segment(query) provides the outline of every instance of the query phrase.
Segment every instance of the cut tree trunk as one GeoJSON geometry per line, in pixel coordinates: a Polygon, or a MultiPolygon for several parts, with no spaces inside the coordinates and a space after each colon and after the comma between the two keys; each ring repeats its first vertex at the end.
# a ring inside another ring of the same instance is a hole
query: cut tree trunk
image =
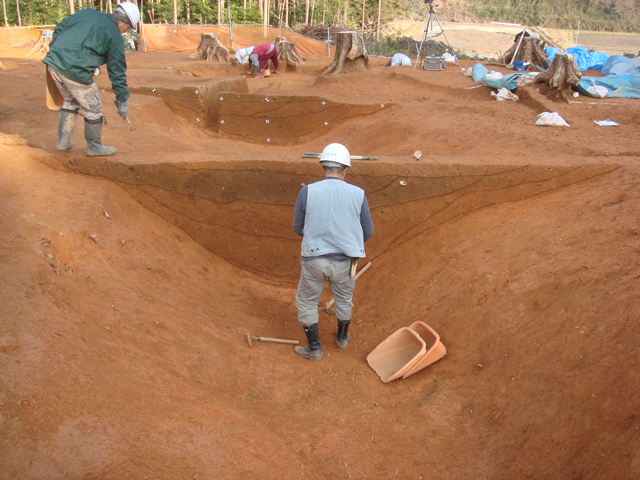
{"type": "Polygon", "coordinates": [[[229,51],[219,40],[218,36],[212,33],[201,33],[201,41],[196,51],[188,57],[191,59],[213,61],[214,59],[220,62],[227,62],[229,51]]]}
{"type": "Polygon", "coordinates": [[[528,36],[527,36],[524,31],[517,35],[512,46],[501,58],[503,64],[512,65],[515,59],[545,68],[548,63],[547,55],[544,53],[545,43],[543,40],[528,36]],[[525,35],[521,42],[520,40],[520,36],[525,35]]]}
{"type": "Polygon", "coordinates": [[[297,65],[307,60],[304,57],[298,54],[295,48],[295,43],[288,41],[284,36],[277,36],[274,42],[275,47],[278,53],[278,60],[286,65],[288,70],[293,70],[297,69],[297,65]]]}
{"type": "Polygon", "coordinates": [[[535,83],[547,83],[551,88],[551,92],[557,97],[561,97],[565,100],[570,103],[572,95],[572,87],[579,85],[582,74],[574,57],[568,54],[556,54],[550,67],[545,71],[539,74],[535,78],[535,83]]]}
{"type": "Polygon", "coordinates": [[[353,31],[337,32],[336,45],[336,53],[332,63],[321,75],[326,75],[330,74],[335,75],[343,72],[370,69],[368,56],[362,35],[353,31]]]}
{"type": "Polygon", "coordinates": [[[27,56],[41,53],[45,53],[45,54],[49,52],[49,45],[52,38],[53,30],[42,30],[41,34],[39,39],[31,50],[27,54],[27,56]]]}

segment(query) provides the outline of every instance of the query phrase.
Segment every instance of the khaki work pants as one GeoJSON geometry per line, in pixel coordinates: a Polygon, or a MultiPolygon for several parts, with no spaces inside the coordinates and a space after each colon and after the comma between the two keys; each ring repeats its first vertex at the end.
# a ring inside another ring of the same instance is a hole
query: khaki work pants
{"type": "Polygon", "coordinates": [[[336,317],[341,321],[351,320],[351,311],[353,307],[352,298],[355,285],[355,279],[350,277],[351,260],[334,260],[323,258],[318,258],[306,261],[301,260],[301,273],[296,298],[296,306],[298,310],[298,320],[305,325],[310,325],[318,323],[318,303],[326,280],[328,279],[334,297],[336,317]]]}
{"type": "Polygon", "coordinates": [[[85,120],[96,121],[102,119],[101,101],[98,89],[94,81],[89,85],[85,85],[74,81],[64,76],[61,72],[50,66],[47,67],[49,71],[64,99],[62,109],[76,112],[79,108],[83,108],[85,120]]]}

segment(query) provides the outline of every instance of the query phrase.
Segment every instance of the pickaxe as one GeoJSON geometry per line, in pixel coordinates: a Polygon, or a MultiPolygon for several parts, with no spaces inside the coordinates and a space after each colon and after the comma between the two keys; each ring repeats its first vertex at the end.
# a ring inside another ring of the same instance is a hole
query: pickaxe
{"type": "MultiPolygon", "coordinates": [[[[132,131],[136,129],[137,127],[132,126],[132,125],[127,115],[126,117],[125,115],[124,120],[128,123],[129,127],[129,130],[127,130],[127,133],[132,131]]],[[[117,100],[115,96],[116,95],[112,95],[112,98],[117,107],[118,104],[117,100]]]]}
{"type": "Polygon", "coordinates": [[[299,340],[294,340],[282,339],[263,337],[259,337],[251,336],[249,331],[247,334],[247,339],[250,347],[252,347],[252,339],[255,340],[267,342],[278,343],[297,345],[299,344],[299,340]]]}

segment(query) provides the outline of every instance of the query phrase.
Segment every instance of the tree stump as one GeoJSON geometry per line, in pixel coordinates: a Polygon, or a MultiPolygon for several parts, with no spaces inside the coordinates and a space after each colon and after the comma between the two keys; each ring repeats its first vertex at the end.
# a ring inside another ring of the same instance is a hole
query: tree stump
{"type": "Polygon", "coordinates": [[[543,40],[530,36],[525,30],[517,35],[514,41],[514,45],[503,55],[501,59],[503,64],[512,65],[515,59],[545,68],[548,63],[547,55],[544,53],[545,43],[543,40]],[[520,41],[522,34],[525,37],[520,41]]]}
{"type": "Polygon", "coordinates": [[[548,69],[535,77],[535,83],[546,83],[552,88],[550,93],[554,93],[556,97],[560,96],[570,104],[572,93],[572,87],[579,85],[582,74],[574,57],[568,54],[556,54],[552,63],[548,69]]]}
{"type": "Polygon", "coordinates": [[[39,39],[31,50],[27,54],[27,56],[42,53],[48,53],[50,48],[49,46],[53,35],[53,30],[42,30],[39,39]]]}
{"type": "Polygon", "coordinates": [[[330,74],[335,75],[343,72],[366,69],[370,70],[368,56],[362,35],[353,31],[337,32],[336,51],[332,64],[320,75],[326,75],[330,74]]]}
{"type": "Polygon", "coordinates": [[[273,41],[278,53],[278,60],[287,66],[287,69],[296,69],[298,64],[302,63],[306,58],[298,54],[295,48],[295,43],[288,41],[285,37],[279,36],[273,41]]]}
{"type": "Polygon", "coordinates": [[[202,60],[213,61],[214,59],[220,62],[227,62],[229,53],[229,49],[224,46],[220,41],[218,36],[212,33],[201,33],[201,41],[196,51],[188,57],[194,60],[202,60]]]}

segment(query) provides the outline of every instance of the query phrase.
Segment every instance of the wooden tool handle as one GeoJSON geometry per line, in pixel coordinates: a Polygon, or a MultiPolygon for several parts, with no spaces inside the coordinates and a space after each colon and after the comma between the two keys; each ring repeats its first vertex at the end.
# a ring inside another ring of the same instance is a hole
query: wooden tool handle
{"type": "Polygon", "coordinates": [[[356,275],[354,279],[355,280],[356,280],[371,266],[372,262],[370,262],[362,268],[356,275]]]}
{"type": "Polygon", "coordinates": [[[300,341],[296,340],[280,339],[275,338],[261,337],[252,337],[256,340],[267,342],[278,343],[289,344],[298,345],[300,341]]]}
{"type": "MultiPolygon", "coordinates": [[[[358,279],[371,265],[372,262],[370,262],[362,268],[356,275],[354,279],[354,281],[358,279]]],[[[334,298],[333,298],[328,302],[326,303],[325,308],[327,310],[333,306],[334,302],[334,298]]]]}
{"type": "MultiPolygon", "coordinates": [[[[350,155],[350,159],[355,160],[378,160],[378,157],[370,156],[369,156],[350,155]]],[[[303,157],[301,158],[318,158],[322,157],[320,153],[307,152],[301,156],[303,157]]]]}

